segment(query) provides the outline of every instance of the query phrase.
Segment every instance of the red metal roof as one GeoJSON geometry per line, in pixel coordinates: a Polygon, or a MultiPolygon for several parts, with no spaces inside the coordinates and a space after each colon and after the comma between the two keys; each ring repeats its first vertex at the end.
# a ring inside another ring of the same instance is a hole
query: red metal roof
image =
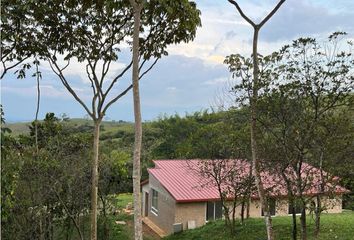
{"type": "MultiPolygon", "coordinates": [[[[155,168],[148,169],[148,172],[154,176],[174,198],[178,202],[191,202],[216,200],[220,199],[218,190],[215,184],[211,184],[212,181],[205,176],[201,175],[198,169],[209,165],[213,160],[190,159],[192,160],[154,160],[155,168]]],[[[284,182],[281,178],[273,175],[267,172],[261,172],[262,180],[265,189],[270,189],[269,191],[270,195],[279,196],[286,196],[287,192],[284,182]]],[[[308,179],[305,177],[310,174],[316,177],[309,178],[314,183],[310,185],[303,193],[309,195],[317,193],[318,181],[316,181],[319,170],[307,164],[303,164],[303,171],[304,179],[308,179]]],[[[250,165],[247,161],[230,159],[231,160],[226,160],[225,171],[231,167],[240,166],[239,173],[239,177],[248,176],[250,169],[250,165]]],[[[345,188],[335,185],[334,189],[336,193],[340,193],[349,192],[345,188]]],[[[252,193],[252,198],[257,198],[258,196],[256,192],[252,193]]]]}

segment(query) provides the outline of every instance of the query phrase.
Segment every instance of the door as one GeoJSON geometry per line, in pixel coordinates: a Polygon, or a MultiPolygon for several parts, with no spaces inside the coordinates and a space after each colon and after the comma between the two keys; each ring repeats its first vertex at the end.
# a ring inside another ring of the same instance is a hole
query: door
{"type": "Polygon", "coordinates": [[[145,192],[145,209],[144,207],[145,212],[144,216],[148,216],[149,206],[149,201],[148,203],[149,199],[149,193],[145,192]]]}

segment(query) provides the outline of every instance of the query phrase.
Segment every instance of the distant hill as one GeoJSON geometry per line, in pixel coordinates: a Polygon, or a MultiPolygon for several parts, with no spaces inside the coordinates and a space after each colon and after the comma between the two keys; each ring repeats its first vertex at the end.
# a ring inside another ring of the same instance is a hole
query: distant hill
{"type": "MultiPolygon", "coordinates": [[[[101,133],[104,134],[109,134],[114,132],[121,131],[133,132],[133,125],[131,122],[127,122],[123,121],[119,120],[121,121],[104,121],[102,122],[101,133]]],[[[9,123],[5,124],[5,127],[7,127],[11,129],[13,135],[28,134],[29,132],[29,127],[31,124],[31,122],[20,122],[16,123],[9,123]]],[[[64,122],[70,126],[77,127],[81,127],[85,126],[89,127],[93,127],[93,121],[91,120],[79,118],[74,118],[64,122]]]]}

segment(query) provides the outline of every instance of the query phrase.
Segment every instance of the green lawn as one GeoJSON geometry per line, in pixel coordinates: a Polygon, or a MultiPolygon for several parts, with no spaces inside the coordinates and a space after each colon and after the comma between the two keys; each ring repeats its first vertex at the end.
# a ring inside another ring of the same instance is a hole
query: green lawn
{"type": "MultiPolygon", "coordinates": [[[[223,221],[211,222],[200,228],[193,230],[188,230],[181,233],[164,238],[164,240],[252,240],[266,240],[265,224],[262,218],[257,219],[248,219],[243,226],[238,223],[236,228],[236,232],[233,236],[225,226],[223,221]]],[[[354,240],[354,211],[345,211],[340,214],[323,214],[322,217],[321,231],[319,240],[354,240]]],[[[107,226],[109,230],[109,237],[104,237],[103,221],[102,217],[99,217],[98,226],[98,235],[99,239],[112,240],[120,239],[127,240],[134,240],[134,231],[133,216],[122,213],[108,216],[107,226]],[[126,221],[125,225],[116,224],[116,221],[126,221]]],[[[273,217],[273,223],[276,239],[279,240],[291,239],[291,217],[273,217]]],[[[120,209],[125,208],[127,204],[132,202],[133,198],[131,192],[114,196],[113,200],[115,205],[120,209]]],[[[311,215],[307,216],[308,230],[308,239],[313,240],[314,221],[311,215]]],[[[144,225],[144,240],[158,240],[160,238],[144,225]]],[[[85,226],[85,239],[89,237],[89,217],[84,218],[85,226]]],[[[75,231],[72,231],[73,236],[77,235],[75,231]]],[[[56,239],[64,239],[62,235],[56,239]]]]}
{"type": "MultiPolygon", "coordinates": [[[[263,219],[248,219],[243,226],[238,223],[235,235],[231,235],[225,226],[223,221],[219,221],[208,223],[203,227],[193,230],[188,230],[178,234],[164,238],[167,240],[197,240],[201,239],[216,240],[232,239],[253,240],[261,240],[266,239],[265,225],[263,219]]],[[[322,217],[321,231],[319,239],[322,240],[332,240],[336,239],[341,240],[350,240],[354,239],[354,212],[350,211],[347,211],[340,214],[323,214],[322,217]]],[[[276,239],[291,239],[291,217],[273,217],[273,223],[276,239]]],[[[312,217],[308,215],[308,240],[314,239],[313,235],[314,221],[312,217]]]]}

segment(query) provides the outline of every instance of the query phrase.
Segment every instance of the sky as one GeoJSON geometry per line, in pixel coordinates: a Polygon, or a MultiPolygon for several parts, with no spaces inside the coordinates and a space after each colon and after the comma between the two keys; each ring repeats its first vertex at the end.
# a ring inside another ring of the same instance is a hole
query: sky
{"type": "MultiPolygon", "coordinates": [[[[245,55],[250,55],[252,48],[252,28],[240,16],[234,7],[226,0],[196,0],[197,5],[201,12],[202,27],[198,28],[194,41],[168,47],[169,55],[162,58],[152,70],[142,79],[140,84],[141,96],[142,117],[144,121],[150,121],[165,115],[184,114],[207,109],[211,107],[218,107],[233,80],[226,66],[223,61],[227,55],[238,53],[245,55]]],[[[307,36],[323,39],[335,31],[345,31],[349,33],[349,37],[354,39],[354,0],[287,0],[279,10],[260,31],[259,52],[263,54],[268,54],[297,38],[307,36]]],[[[1,102],[3,106],[7,122],[32,121],[35,115],[36,95],[35,79],[28,74],[27,79],[16,79],[13,74],[7,74],[1,82],[1,102]]],[[[61,84],[59,79],[52,73],[47,65],[43,64],[40,69],[43,77],[41,81],[41,102],[39,118],[43,118],[47,112],[53,112],[59,115],[64,113],[72,118],[81,118],[86,117],[85,111],[73,98],[61,84]]],[[[91,90],[85,75],[85,69],[78,63],[73,63],[66,71],[70,83],[85,101],[89,101],[91,90]]],[[[113,105],[106,113],[105,120],[117,120],[134,121],[132,93],[129,93],[113,105]]],[[[240,5],[245,13],[257,22],[266,16],[276,4],[277,0],[241,0],[240,5]]],[[[112,65],[109,76],[114,76],[125,64],[123,60],[112,65]]],[[[120,82],[115,90],[117,92],[130,84],[130,75],[128,74],[120,82]]]]}

